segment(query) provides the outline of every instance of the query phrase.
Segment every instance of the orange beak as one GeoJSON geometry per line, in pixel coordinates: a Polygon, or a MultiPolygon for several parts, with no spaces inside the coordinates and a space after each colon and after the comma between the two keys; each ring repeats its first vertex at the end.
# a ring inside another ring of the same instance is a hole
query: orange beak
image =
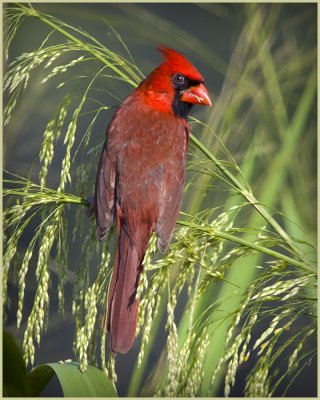
{"type": "Polygon", "coordinates": [[[182,92],[181,101],[194,104],[211,106],[212,104],[207,90],[203,84],[199,84],[199,85],[191,87],[182,92]]]}

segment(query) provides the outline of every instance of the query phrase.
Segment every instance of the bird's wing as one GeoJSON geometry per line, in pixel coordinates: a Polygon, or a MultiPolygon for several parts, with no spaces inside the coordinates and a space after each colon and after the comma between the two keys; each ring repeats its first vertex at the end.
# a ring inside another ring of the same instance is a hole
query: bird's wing
{"type": "Polygon", "coordinates": [[[109,151],[107,141],[106,141],[104,145],[99,164],[96,182],[95,197],[95,209],[97,225],[96,229],[96,233],[99,240],[103,240],[107,233],[109,228],[114,223],[115,209],[115,201],[114,197],[115,187],[115,183],[116,163],[109,151]]]}
{"type": "Polygon", "coordinates": [[[183,162],[178,165],[173,161],[164,169],[166,170],[163,182],[160,199],[159,200],[159,216],[155,226],[155,231],[158,237],[158,247],[163,253],[167,249],[170,243],[178,214],[180,209],[182,199],[182,195],[185,178],[185,167],[183,162]],[[176,165],[170,165],[171,163],[176,165]]]}

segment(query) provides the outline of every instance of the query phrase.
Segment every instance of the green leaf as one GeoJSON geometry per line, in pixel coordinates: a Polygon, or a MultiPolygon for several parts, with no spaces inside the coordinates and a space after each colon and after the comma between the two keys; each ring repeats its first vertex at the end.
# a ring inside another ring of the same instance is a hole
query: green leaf
{"type": "Polygon", "coordinates": [[[21,352],[12,336],[8,332],[3,332],[3,395],[6,397],[27,397],[31,396],[31,390],[28,379],[24,363],[21,352]]]}
{"type": "Polygon", "coordinates": [[[117,394],[112,384],[101,370],[92,366],[88,366],[87,371],[83,373],[80,371],[78,362],[64,362],[62,363],[50,363],[41,365],[35,368],[29,375],[29,379],[32,385],[34,391],[34,395],[40,395],[42,391],[55,373],[59,381],[63,391],[64,397],[117,397],[117,394]]]}
{"type": "Polygon", "coordinates": [[[33,396],[40,396],[40,395],[46,386],[53,376],[54,374],[54,370],[50,367],[49,366],[44,364],[37,367],[32,370],[28,376],[29,380],[30,383],[32,388],[33,396]]]}

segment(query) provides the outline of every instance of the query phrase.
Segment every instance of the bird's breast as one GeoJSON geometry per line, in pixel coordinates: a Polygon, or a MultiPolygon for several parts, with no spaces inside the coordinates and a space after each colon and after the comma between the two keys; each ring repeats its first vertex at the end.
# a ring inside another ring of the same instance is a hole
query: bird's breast
{"type": "Polygon", "coordinates": [[[171,173],[178,169],[184,168],[187,150],[187,137],[185,124],[173,115],[168,115],[157,110],[154,110],[148,107],[141,109],[137,107],[132,107],[124,112],[118,113],[116,120],[113,121],[112,132],[110,140],[114,150],[117,154],[117,172],[120,177],[119,184],[125,186],[127,191],[134,192],[141,190],[144,191],[150,191],[150,187],[157,192],[168,169],[171,173]]]}

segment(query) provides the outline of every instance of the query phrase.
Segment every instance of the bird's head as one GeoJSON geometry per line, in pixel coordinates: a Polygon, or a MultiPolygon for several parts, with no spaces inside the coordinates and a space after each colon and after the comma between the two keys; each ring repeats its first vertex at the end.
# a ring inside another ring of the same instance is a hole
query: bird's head
{"type": "Polygon", "coordinates": [[[194,104],[211,106],[211,101],[207,90],[204,85],[204,80],[202,76],[197,70],[184,56],[172,49],[161,46],[157,49],[164,55],[165,60],[142,82],[140,89],[144,94],[145,101],[154,108],[166,112],[172,112],[178,116],[186,119],[191,108],[194,104]]]}

